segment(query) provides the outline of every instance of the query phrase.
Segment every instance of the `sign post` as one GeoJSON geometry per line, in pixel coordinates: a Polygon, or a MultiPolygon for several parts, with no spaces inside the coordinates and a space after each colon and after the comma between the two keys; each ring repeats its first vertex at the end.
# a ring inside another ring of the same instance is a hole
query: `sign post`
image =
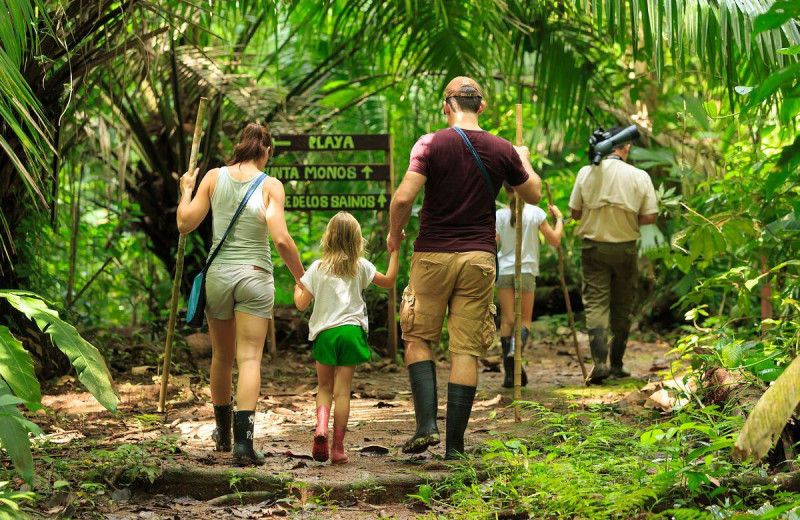
{"type": "MultiPolygon", "coordinates": [[[[389,134],[285,134],[272,136],[276,155],[287,152],[325,152],[384,151],[384,163],[354,164],[300,164],[270,165],[265,170],[267,174],[285,183],[294,181],[329,182],[351,181],[356,182],[381,182],[386,185],[381,191],[370,193],[342,193],[286,194],[285,211],[369,211],[388,212],[394,185],[393,156],[393,136],[389,134]]],[[[396,287],[391,287],[388,294],[387,317],[387,353],[392,362],[397,361],[396,287]]],[[[269,350],[271,354],[275,354],[274,329],[269,350]]]]}

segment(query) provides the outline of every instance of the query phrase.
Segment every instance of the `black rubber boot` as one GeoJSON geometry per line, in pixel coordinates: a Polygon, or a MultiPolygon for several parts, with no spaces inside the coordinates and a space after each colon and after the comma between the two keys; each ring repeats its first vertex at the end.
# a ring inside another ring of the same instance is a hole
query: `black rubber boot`
{"type": "Polygon", "coordinates": [[[255,411],[237,410],[234,414],[233,437],[234,435],[233,461],[235,465],[263,465],[265,462],[264,455],[254,450],[253,443],[254,421],[255,411]]]}
{"type": "Polygon", "coordinates": [[[513,353],[511,350],[511,337],[501,337],[501,345],[503,358],[504,378],[502,385],[503,388],[512,388],[514,385],[514,360],[513,353]]]}
{"type": "Polygon", "coordinates": [[[587,381],[591,384],[601,384],[609,375],[607,360],[608,354],[608,347],[606,342],[605,331],[603,327],[598,327],[589,330],[590,340],[590,348],[594,366],[587,381]]]}
{"type": "Polygon", "coordinates": [[[416,424],[416,432],[402,447],[402,453],[423,453],[428,447],[440,444],[440,436],[436,421],[438,409],[438,399],[436,381],[436,370],[435,363],[429,360],[409,364],[408,368],[410,383],[414,405],[416,424]]]}
{"type": "Polygon", "coordinates": [[[229,405],[214,405],[214,411],[216,426],[212,434],[212,438],[215,442],[215,451],[222,452],[230,452],[232,448],[232,433],[233,411],[233,397],[229,405]]]}
{"type": "Polygon", "coordinates": [[[627,345],[627,334],[614,334],[611,341],[609,358],[610,366],[610,375],[614,377],[621,378],[629,377],[630,373],[623,365],[623,358],[627,345]]]}
{"type": "Polygon", "coordinates": [[[469,420],[476,391],[476,386],[467,386],[454,383],[448,383],[448,391],[446,421],[446,442],[445,459],[450,460],[464,458],[464,436],[469,420]]]}

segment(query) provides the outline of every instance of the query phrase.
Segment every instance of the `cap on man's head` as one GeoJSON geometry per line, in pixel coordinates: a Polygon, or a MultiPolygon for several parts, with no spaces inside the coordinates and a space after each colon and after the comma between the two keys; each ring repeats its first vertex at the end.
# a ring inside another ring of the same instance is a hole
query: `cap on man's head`
{"type": "Polygon", "coordinates": [[[478,84],[471,78],[463,76],[458,76],[450,81],[445,88],[444,95],[445,99],[452,97],[483,97],[482,91],[478,84]]]}

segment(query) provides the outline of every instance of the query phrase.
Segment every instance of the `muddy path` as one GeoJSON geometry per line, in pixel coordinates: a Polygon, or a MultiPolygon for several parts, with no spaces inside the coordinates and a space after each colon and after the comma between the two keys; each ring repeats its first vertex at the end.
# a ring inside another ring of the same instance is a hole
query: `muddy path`
{"type": "MultiPolygon", "coordinates": [[[[310,459],[314,419],[315,372],[308,348],[283,350],[278,359],[265,361],[262,372],[262,395],[256,412],[256,445],[268,458],[262,469],[232,467],[229,454],[212,452],[213,411],[202,364],[196,374],[182,374],[173,378],[166,415],[155,414],[158,395],[157,374],[142,366],[116,377],[122,399],[117,417],[104,412],[88,394],[71,389],[73,382],[64,377],[43,400],[53,412],[34,417],[62,457],[79,457],[73,450],[101,449],[112,453],[124,445],[128,451],[138,446],[170,446],[174,455],[159,457],[141,454],[142,469],[131,480],[130,460],[120,458],[118,470],[102,473],[103,493],[74,506],[79,491],[52,493],[39,509],[43,516],[127,518],[265,518],[276,517],[357,519],[366,518],[414,518],[426,510],[408,497],[422,484],[447,478],[448,466],[442,462],[444,443],[421,455],[407,456],[398,449],[415,428],[406,369],[384,361],[358,368],[354,381],[349,431],[345,441],[351,463],[335,467],[310,459]]],[[[556,410],[599,403],[615,405],[632,415],[657,406],[638,390],[648,382],[663,378],[670,346],[662,341],[631,340],[626,360],[633,377],[602,386],[584,387],[578,362],[563,330],[561,336],[541,329],[523,354],[530,385],[522,390],[522,398],[556,410]]],[[[524,436],[533,426],[523,410],[521,423],[515,423],[510,390],[501,388],[502,375],[490,358],[483,366],[467,437],[467,447],[479,447],[486,439],[524,436]]],[[[448,364],[444,358],[438,364],[439,419],[441,431],[444,427],[448,364]]],[[[40,484],[52,483],[63,475],[41,460],[40,484]]],[[[583,354],[588,355],[586,337],[582,337],[583,354]]]]}

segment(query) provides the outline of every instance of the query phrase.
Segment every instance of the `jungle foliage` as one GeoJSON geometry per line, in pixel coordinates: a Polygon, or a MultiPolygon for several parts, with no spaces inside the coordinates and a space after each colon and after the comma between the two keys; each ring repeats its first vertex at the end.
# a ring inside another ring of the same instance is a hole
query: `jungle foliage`
{"type": "MultiPolygon", "coordinates": [[[[511,138],[514,102],[523,103],[526,136],[536,168],[553,188],[554,202],[565,211],[575,173],[587,161],[585,142],[592,129],[583,109],[590,106],[605,125],[637,123],[644,137],[632,160],[652,175],[663,208],[652,245],[642,252],[644,299],[640,317],[653,325],[682,323],[674,335],[676,352],[693,368],[684,377],[693,379],[721,366],[760,391],[775,383],[752,415],[771,417],[746,426],[736,453],[762,456],[771,446],[800,398],[791,365],[798,348],[800,203],[797,182],[800,165],[800,4],[792,0],[523,0],[266,2],[251,0],[197,2],[130,0],[0,0],[0,283],[4,324],[0,328],[0,440],[23,477],[32,475],[27,434],[36,430],[20,411],[40,406],[40,386],[21,341],[28,315],[66,353],[84,383],[110,411],[116,402],[103,358],[67,321],[83,330],[133,327],[153,335],[163,328],[178,236],[175,220],[177,177],[185,170],[197,101],[202,95],[211,99],[200,158],[201,171],[228,159],[243,124],[251,119],[269,124],[275,133],[392,133],[396,183],[405,170],[408,152],[419,135],[441,127],[440,92],[447,79],[460,73],[474,76],[485,86],[489,106],[481,122],[486,130],[511,138]]],[[[654,426],[619,448],[651,457],[654,444],[692,437],[651,472],[627,459],[608,467],[615,502],[630,510],[697,497],[720,508],[729,507],[704,486],[740,470],[730,455],[741,425],[721,412],[698,426],[654,426]],[[687,446],[714,448],[688,458],[687,446]]],[[[527,485],[547,489],[540,465],[558,461],[560,470],[588,478],[600,455],[580,442],[589,436],[579,423],[571,446],[566,435],[545,451],[541,439],[509,440],[490,446],[488,458],[513,462],[497,473],[491,496],[500,503],[527,485]],[[564,457],[568,450],[581,451],[574,468],[564,457]]],[[[318,244],[329,213],[288,214],[289,227],[307,265],[319,255],[318,244]]],[[[602,516],[610,504],[577,493],[565,504],[544,493],[532,507],[552,507],[555,518],[571,509],[602,516]]],[[[385,214],[360,213],[371,259],[384,269],[385,214]]],[[[296,181],[286,184],[289,193],[378,191],[378,184],[296,181]]],[[[211,242],[208,222],[189,236],[185,274],[197,272],[211,242]]],[[[275,158],[279,162],[383,161],[381,153],[275,158]]],[[[568,229],[565,244],[569,285],[579,285],[577,242],[568,229]]],[[[278,302],[290,302],[292,278],[275,257],[278,302]]],[[[555,284],[555,252],[543,247],[540,285],[555,284]]],[[[762,498],[735,496],[741,506],[712,512],[719,519],[738,514],[762,498]]],[[[484,488],[460,491],[450,499],[472,505],[484,488]]],[[[14,503],[31,497],[0,489],[0,501],[14,503]]],[[[794,494],[771,503],[788,511],[796,507],[794,494]]],[[[411,240],[403,245],[401,263],[409,265],[411,240]]],[[[369,293],[370,307],[378,307],[384,292],[369,293]]],[[[594,430],[618,428],[591,417],[594,430]]],[[[413,218],[406,233],[413,238],[417,224],[413,218]]],[[[398,287],[406,284],[407,269],[402,269],[398,287]]],[[[563,420],[540,411],[544,421],[563,420]]]]}

